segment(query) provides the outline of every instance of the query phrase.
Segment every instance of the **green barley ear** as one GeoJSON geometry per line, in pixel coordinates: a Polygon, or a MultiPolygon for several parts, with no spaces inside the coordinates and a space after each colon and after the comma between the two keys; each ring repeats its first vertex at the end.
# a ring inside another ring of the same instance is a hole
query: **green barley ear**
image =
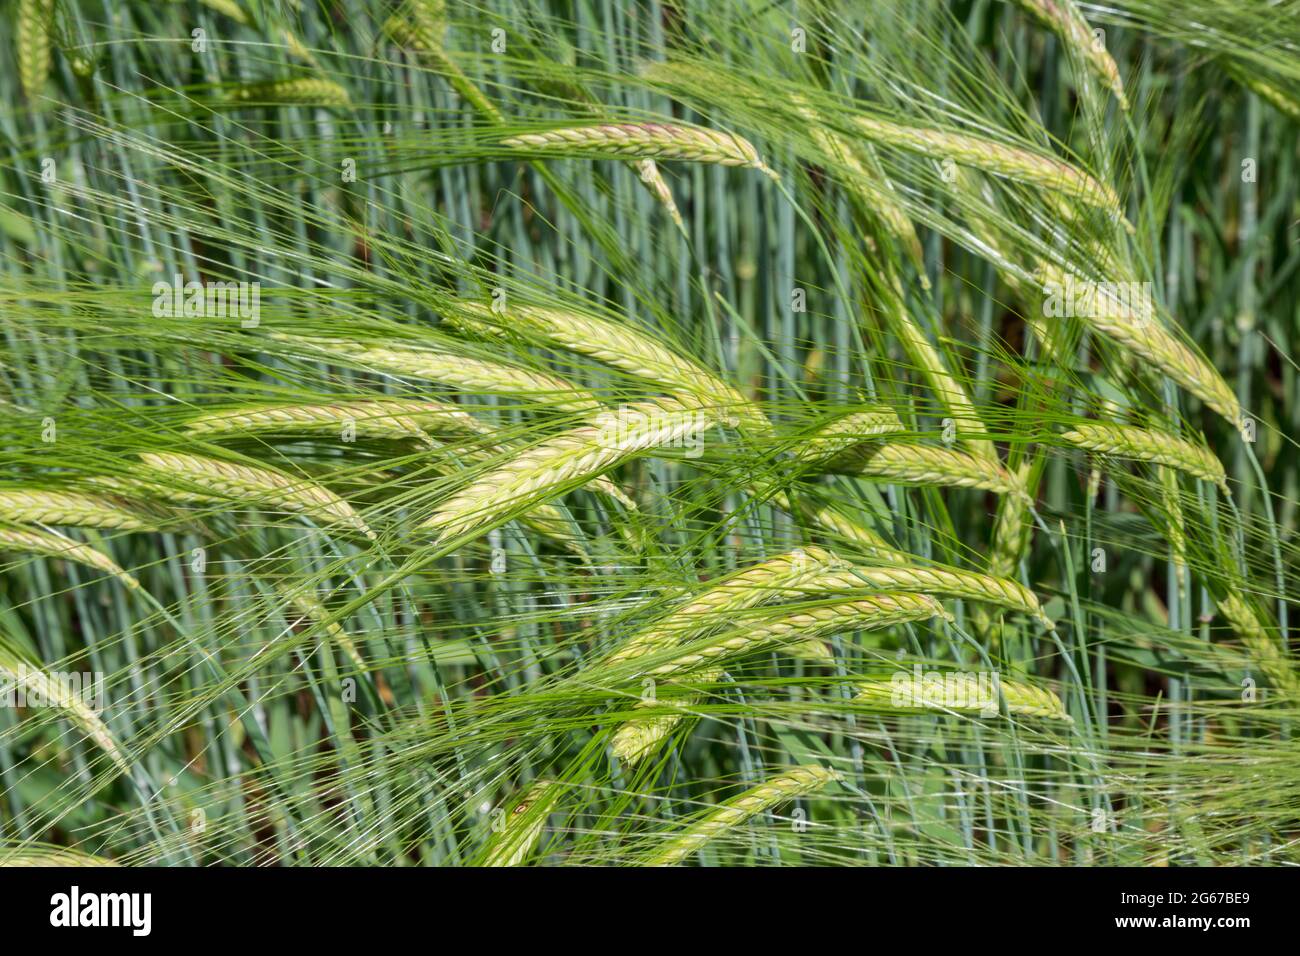
{"type": "Polygon", "coordinates": [[[578,156],[690,161],[756,169],[776,181],[780,177],[762,162],[756,149],[749,141],[733,133],[666,123],[618,123],[559,128],[538,133],[521,134],[504,139],[501,144],[520,151],[557,157],[578,156]]]}
{"type": "Polygon", "coordinates": [[[1276,627],[1249,601],[1236,591],[1230,591],[1215,602],[1251,657],[1269,679],[1275,689],[1291,700],[1300,695],[1300,676],[1276,627]]]}
{"type": "Polygon", "coordinates": [[[942,485],[986,490],[1005,495],[1022,495],[1023,491],[1008,472],[1000,465],[974,455],[947,449],[914,444],[884,443],[855,456],[843,465],[846,471],[875,479],[910,485],[942,485]]]}
{"type": "Polygon", "coordinates": [[[652,625],[635,633],[605,659],[605,665],[615,665],[675,646],[692,637],[701,635],[731,621],[735,613],[784,597],[828,572],[845,568],[847,564],[828,550],[818,547],[808,547],[773,557],[761,563],[733,573],[686,602],[652,625]]]}
{"type": "Polygon", "coordinates": [[[0,489],[0,520],[23,524],[41,524],[129,531],[149,530],[155,526],[149,519],[108,497],[77,492],[26,490],[28,489],[0,489]]]}
{"type": "Polygon", "coordinates": [[[663,845],[643,858],[640,863],[647,866],[669,866],[678,864],[705,845],[742,825],[759,814],[789,800],[818,791],[842,778],[838,772],[815,765],[804,765],[784,772],[702,814],[697,820],[683,829],[663,834],[663,845]]]}
{"type": "Polygon", "coordinates": [[[21,85],[29,101],[35,101],[44,89],[49,77],[52,63],[51,38],[56,0],[17,0],[15,40],[21,85]]]}
{"type": "Polygon", "coordinates": [[[279,105],[298,105],[346,108],[352,106],[350,97],[346,89],[334,81],[316,77],[307,77],[241,85],[227,89],[225,96],[230,102],[272,106],[279,105]]]}
{"type": "Polygon", "coordinates": [[[130,590],[139,590],[141,586],[136,579],[116,564],[111,558],[90,546],[53,531],[36,528],[6,527],[0,524],[0,550],[39,555],[76,562],[106,573],[118,579],[130,590]]]}
{"type": "Polygon", "coordinates": [[[1120,424],[1097,422],[1077,425],[1060,436],[1071,445],[1111,457],[1136,460],[1166,466],[1214,483],[1227,492],[1226,474],[1220,461],[1204,446],[1190,442],[1168,432],[1120,424]]]}
{"type": "MultiPolygon", "coordinates": [[[[878,630],[900,624],[923,621],[938,617],[951,622],[952,617],[937,600],[927,595],[896,592],[861,595],[834,603],[804,607],[792,611],[776,606],[777,616],[755,620],[750,625],[682,645],[670,660],[658,664],[661,655],[652,656],[631,678],[667,678],[770,649],[780,650],[791,645],[802,652],[802,644],[808,640],[830,637],[844,632],[878,630]]],[[[599,666],[583,672],[584,677],[599,679],[608,668],[599,666]]]]}
{"type": "MultiPolygon", "coordinates": [[[[988,712],[989,701],[972,701],[964,699],[956,704],[944,702],[940,696],[933,697],[926,693],[925,687],[916,688],[906,681],[897,686],[893,680],[859,681],[856,702],[873,710],[898,712],[918,709],[979,715],[988,712]]],[[[1073,720],[1056,694],[1050,690],[1022,683],[1000,679],[995,682],[1005,700],[1007,711],[1012,716],[1033,717],[1072,723],[1073,720]]]]}
{"type": "MultiPolygon", "coordinates": [[[[188,484],[217,499],[279,507],[315,520],[326,526],[345,526],[371,540],[377,538],[347,501],[309,479],[294,477],[264,466],[255,467],[198,455],[175,453],[143,453],[139,456],[143,464],[155,473],[155,480],[161,482],[165,476],[188,484]]],[[[193,493],[183,488],[182,493],[188,495],[193,493]]]]}
{"type": "Polygon", "coordinates": [[[702,365],[661,343],[654,336],[631,325],[580,312],[526,305],[510,305],[499,313],[480,303],[458,300],[448,303],[444,316],[455,326],[489,336],[514,333],[590,357],[629,374],[672,394],[677,401],[738,418],[741,426],[763,437],[773,434],[772,425],[762,411],[737,390],[702,365]]]}
{"type": "Polygon", "coordinates": [[[554,809],[563,793],[563,787],[558,783],[546,780],[537,780],[525,793],[523,797],[505,812],[500,830],[487,848],[482,864],[486,867],[511,867],[520,865],[525,861],[545,829],[547,818],[554,809]]]}
{"type": "Polygon", "coordinates": [[[1014,0],[1018,5],[1060,36],[1062,40],[1074,53],[1112,92],[1123,110],[1128,111],[1128,103],[1117,65],[1109,53],[1096,37],[1073,0],[1014,0]]]}
{"type": "Polygon", "coordinates": [[[473,480],[468,487],[441,503],[436,512],[420,526],[446,540],[475,532],[483,532],[505,519],[522,504],[537,504],[562,493],[569,488],[598,477],[624,461],[659,448],[696,438],[722,420],[704,411],[687,407],[666,398],[602,412],[581,426],[522,452],[516,459],[473,480]]]}
{"type": "Polygon", "coordinates": [[[705,699],[701,688],[717,683],[724,673],[719,667],[683,675],[674,682],[665,682],[658,690],[657,700],[639,702],[633,710],[634,716],[619,726],[611,738],[611,750],[620,761],[629,766],[637,764],[653,754],[689,714],[690,709],[705,699]]]}
{"type": "Polygon", "coordinates": [[[1056,157],[967,134],[896,123],[882,118],[859,116],[853,120],[860,132],[869,139],[881,145],[920,153],[938,160],[948,159],[955,163],[1035,185],[1051,192],[1106,211],[1117,219],[1123,218],[1119,200],[1113,189],[1083,171],[1056,157]]]}
{"type": "Polygon", "coordinates": [[[76,692],[62,680],[48,673],[41,667],[27,661],[15,654],[0,643],[0,699],[8,699],[17,692],[39,699],[59,709],[107,754],[119,772],[129,774],[129,761],[111,732],[98,713],[76,692]]]}

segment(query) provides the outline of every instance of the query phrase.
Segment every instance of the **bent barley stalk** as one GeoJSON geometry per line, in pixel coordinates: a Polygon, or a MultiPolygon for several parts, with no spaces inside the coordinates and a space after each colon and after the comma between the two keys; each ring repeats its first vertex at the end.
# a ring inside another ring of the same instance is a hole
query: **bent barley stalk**
{"type": "Polygon", "coordinates": [[[353,401],[323,404],[295,405],[265,404],[203,414],[187,422],[184,429],[191,437],[236,434],[285,433],[303,431],[317,433],[341,433],[346,426],[352,425],[359,436],[392,439],[413,439],[433,448],[434,442],[418,423],[415,416],[441,417],[452,411],[468,419],[467,414],[442,402],[353,401]]]}
{"type": "Polygon", "coordinates": [[[1164,431],[1110,423],[1090,423],[1077,425],[1061,435],[1063,440],[1074,446],[1108,456],[1129,459],[1167,466],[1214,483],[1227,492],[1226,472],[1218,459],[1206,448],[1164,431]]]}
{"type": "Polygon", "coordinates": [[[520,865],[528,856],[544,830],[548,818],[562,794],[562,788],[558,783],[546,780],[538,780],[528,789],[522,799],[504,816],[502,828],[487,849],[482,865],[486,867],[511,867],[520,865]]]}
{"type": "MultiPolygon", "coordinates": [[[[936,683],[933,695],[928,687],[914,688],[908,680],[896,687],[893,681],[876,680],[858,682],[859,692],[854,701],[877,709],[890,711],[918,709],[980,715],[988,712],[989,707],[1001,705],[999,701],[970,700],[971,693],[960,693],[962,700],[954,704],[944,700],[946,684],[936,683]]],[[[1050,690],[999,678],[993,686],[1000,690],[1006,705],[1007,713],[1013,716],[1036,717],[1072,723],[1073,719],[1066,711],[1058,696],[1050,690]]],[[[945,677],[960,677],[973,687],[973,675],[945,675],[945,677]]]]}
{"type": "Polygon", "coordinates": [[[480,334],[497,335],[509,332],[520,333],[595,359],[672,393],[674,398],[686,404],[688,399],[702,408],[739,418],[741,425],[765,436],[772,434],[772,427],[766,416],[738,391],[711,371],[662,345],[649,334],[626,324],[576,312],[524,305],[511,305],[500,314],[479,303],[460,301],[449,307],[445,317],[453,324],[480,334]]]}
{"type": "Polygon", "coordinates": [[[1107,50],[1102,39],[1096,36],[1072,0],[1014,0],[1018,5],[1059,35],[1062,39],[1114,94],[1121,109],[1128,111],[1128,103],[1117,65],[1107,50]]]}
{"type": "Polygon", "coordinates": [[[679,831],[666,834],[664,845],[646,856],[640,863],[647,866],[669,866],[678,864],[709,842],[740,826],[753,817],[781,803],[822,789],[831,783],[843,779],[837,771],[814,765],[802,765],[780,774],[706,812],[698,820],[679,831]]]}
{"type": "Polygon", "coordinates": [[[1275,627],[1264,623],[1264,619],[1239,593],[1231,592],[1216,601],[1218,606],[1253,660],[1267,676],[1274,687],[1289,699],[1300,697],[1300,678],[1275,627]]]}
{"type": "Polygon", "coordinates": [[[107,726],[96,712],[72,686],[48,673],[40,666],[27,662],[0,645],[0,699],[10,698],[20,691],[30,699],[43,701],[60,710],[108,755],[119,772],[129,774],[129,762],[107,726]]]}
{"type": "Polygon", "coordinates": [[[857,116],[854,120],[856,126],[868,138],[883,145],[921,153],[939,160],[950,159],[957,164],[970,166],[998,175],[1026,182],[1070,196],[1082,202],[1105,210],[1117,217],[1122,215],[1117,194],[1109,187],[1061,159],[968,134],[902,125],[874,117],[857,116]]]}
{"type": "Polygon", "coordinates": [[[851,473],[903,484],[942,485],[986,490],[1005,495],[1023,495],[1012,476],[1002,467],[977,456],[951,450],[926,446],[888,443],[881,445],[851,460],[851,473]]]}
{"type": "MultiPolygon", "coordinates": [[[[810,639],[828,637],[848,631],[866,631],[938,617],[951,621],[951,615],[931,596],[920,594],[894,593],[855,597],[852,601],[804,608],[775,619],[754,622],[751,626],[683,645],[686,652],[662,664],[652,664],[634,676],[667,677],[733,658],[810,639]]],[[[583,675],[599,678],[599,669],[592,668],[583,675]]]]}
{"type": "Polygon", "coordinates": [[[86,527],[132,531],[150,530],[155,526],[143,517],[119,506],[108,498],[77,492],[24,490],[0,490],[0,519],[16,523],[29,523],[86,527]]]}
{"type": "Polygon", "coordinates": [[[523,503],[534,505],[598,476],[629,459],[659,447],[673,445],[715,426],[720,420],[706,413],[666,399],[601,412],[586,424],[521,452],[514,460],[474,480],[469,486],[446,501],[420,527],[434,532],[442,541],[492,527],[523,503]]]}
{"type": "Polygon", "coordinates": [[[39,529],[0,526],[0,549],[63,559],[79,563],[106,573],[118,579],[130,590],[141,590],[139,582],[106,555],[88,545],[55,532],[39,529]]]}
{"type": "Polygon", "coordinates": [[[691,161],[755,169],[777,181],[780,177],[762,162],[755,147],[741,136],[726,132],[664,123],[619,123],[578,126],[518,135],[503,139],[503,145],[522,150],[541,151],[560,156],[585,155],[691,161]]]}
{"type": "Polygon", "coordinates": [[[382,371],[402,376],[431,380],[474,393],[483,393],[531,399],[552,408],[567,411],[589,411],[602,407],[594,395],[560,378],[497,362],[475,359],[430,349],[408,348],[376,348],[345,340],[301,337],[271,332],[271,337],[286,344],[297,345],[310,352],[318,352],[339,364],[382,371]]]}
{"type": "Polygon", "coordinates": [[[327,525],[341,524],[372,540],[377,538],[348,502],[309,479],[293,477],[263,466],[253,467],[196,455],[177,453],[142,453],[139,457],[145,465],[163,475],[189,483],[225,499],[241,501],[249,500],[295,512],[327,525]]]}
{"type": "Polygon", "coordinates": [[[771,558],[761,563],[731,574],[646,629],[636,633],[604,660],[603,665],[616,665],[680,643],[689,637],[698,635],[730,621],[735,612],[752,608],[780,596],[791,588],[814,580],[830,571],[846,568],[848,564],[821,547],[807,547],[771,558]]]}

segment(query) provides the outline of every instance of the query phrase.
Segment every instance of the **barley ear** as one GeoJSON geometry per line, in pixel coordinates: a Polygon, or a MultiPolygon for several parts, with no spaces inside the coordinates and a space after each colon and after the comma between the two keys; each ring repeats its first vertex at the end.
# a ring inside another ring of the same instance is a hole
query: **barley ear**
{"type": "Polygon", "coordinates": [[[694,822],[682,829],[664,834],[662,845],[643,859],[642,866],[672,866],[680,863],[703,846],[737,828],[755,816],[784,802],[817,791],[842,778],[838,772],[815,765],[804,765],[786,771],[704,813],[694,822]]]}

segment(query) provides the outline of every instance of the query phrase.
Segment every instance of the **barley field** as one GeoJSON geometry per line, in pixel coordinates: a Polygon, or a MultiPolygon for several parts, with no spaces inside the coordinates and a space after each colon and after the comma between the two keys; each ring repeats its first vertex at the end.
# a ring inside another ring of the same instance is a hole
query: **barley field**
{"type": "Polygon", "coordinates": [[[8,0],[0,15],[0,865],[237,866],[1162,866],[1300,864],[1300,681],[1291,628],[1300,591],[1300,4],[1293,0],[209,0],[8,0]]]}

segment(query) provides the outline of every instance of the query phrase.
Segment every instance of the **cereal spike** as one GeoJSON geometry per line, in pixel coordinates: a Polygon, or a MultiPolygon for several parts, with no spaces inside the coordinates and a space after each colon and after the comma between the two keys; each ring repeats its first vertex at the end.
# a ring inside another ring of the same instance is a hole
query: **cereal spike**
{"type": "Polygon", "coordinates": [[[140,590],[141,586],[135,578],[124,570],[106,555],[88,545],[55,532],[42,529],[0,526],[0,549],[64,559],[82,564],[111,575],[119,580],[130,590],[140,590]]]}
{"type": "Polygon", "coordinates": [[[1062,439],[1074,446],[1114,457],[1127,458],[1167,466],[1212,482],[1226,490],[1226,473],[1218,459],[1204,446],[1190,442],[1168,432],[1119,424],[1098,422],[1078,425],[1062,434],[1062,439]]]}
{"type": "Polygon", "coordinates": [[[762,162],[754,146],[744,138],[727,132],[663,123],[620,123],[568,127],[507,137],[502,144],[516,149],[541,150],[560,155],[598,155],[702,162],[756,169],[774,179],[780,177],[762,162]]]}
{"type": "Polygon", "coordinates": [[[157,471],[180,479],[224,499],[249,499],[261,503],[285,508],[326,524],[342,524],[374,541],[375,535],[347,502],[327,489],[308,479],[292,477],[264,466],[253,467],[201,456],[176,453],[143,453],[139,456],[145,465],[157,471]]]}
{"type": "Polygon", "coordinates": [[[521,502],[539,503],[564,491],[568,485],[593,479],[622,462],[657,447],[670,446],[687,437],[697,435],[718,423],[717,418],[666,399],[655,402],[647,402],[599,413],[586,424],[525,450],[514,460],[472,481],[470,485],[444,502],[421,527],[436,532],[443,540],[486,529],[521,502]]]}
{"type": "Polygon", "coordinates": [[[106,497],[75,492],[11,489],[0,491],[0,519],[17,523],[33,523],[134,531],[150,530],[153,526],[142,517],[121,507],[106,497]]]}
{"type": "Polygon", "coordinates": [[[678,864],[712,840],[740,826],[753,817],[781,803],[822,789],[829,784],[842,778],[837,771],[814,765],[802,765],[780,774],[708,811],[693,823],[678,831],[668,834],[664,845],[643,859],[642,866],[669,866],[678,864]]]}

